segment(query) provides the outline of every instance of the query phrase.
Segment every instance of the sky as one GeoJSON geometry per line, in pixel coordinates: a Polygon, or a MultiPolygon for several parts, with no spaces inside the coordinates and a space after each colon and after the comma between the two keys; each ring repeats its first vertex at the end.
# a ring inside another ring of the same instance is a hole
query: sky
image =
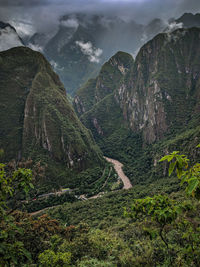
{"type": "Polygon", "coordinates": [[[15,26],[20,33],[30,34],[30,32],[41,31],[39,32],[50,31],[54,31],[58,25],[59,18],[64,14],[77,12],[90,13],[94,14],[99,13],[111,16],[118,16],[126,20],[132,19],[139,23],[145,24],[155,18],[161,18],[165,20],[172,18],[176,18],[180,16],[185,12],[200,13],[200,0],[0,0],[0,21],[9,22],[15,26]]]}

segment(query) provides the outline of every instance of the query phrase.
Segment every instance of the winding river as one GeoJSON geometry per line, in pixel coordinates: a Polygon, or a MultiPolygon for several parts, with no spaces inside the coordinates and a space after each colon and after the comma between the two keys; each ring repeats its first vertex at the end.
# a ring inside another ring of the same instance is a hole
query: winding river
{"type": "Polygon", "coordinates": [[[129,179],[124,173],[122,169],[123,165],[122,163],[116,160],[106,157],[104,157],[107,161],[113,164],[116,171],[118,175],[122,181],[124,185],[123,188],[124,189],[128,189],[132,188],[132,185],[129,179]]]}

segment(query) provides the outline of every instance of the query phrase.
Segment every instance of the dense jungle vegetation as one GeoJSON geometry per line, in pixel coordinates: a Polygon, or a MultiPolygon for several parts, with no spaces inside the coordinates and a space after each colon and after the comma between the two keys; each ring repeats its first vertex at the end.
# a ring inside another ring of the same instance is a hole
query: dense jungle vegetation
{"type": "Polygon", "coordinates": [[[161,159],[170,163],[168,170],[170,176],[147,185],[142,183],[129,190],[110,193],[103,197],[97,199],[65,204],[49,210],[48,215],[44,214],[34,217],[25,212],[9,209],[9,202],[17,203],[17,195],[23,191],[26,196],[29,190],[33,186],[31,182],[32,174],[29,169],[19,168],[11,173],[5,164],[0,165],[1,196],[0,203],[1,212],[0,223],[1,230],[0,255],[0,262],[2,266],[117,266],[198,266],[200,262],[200,252],[199,248],[200,236],[200,226],[199,215],[200,205],[199,201],[200,195],[200,163],[190,163],[186,156],[176,151],[161,159]],[[175,172],[180,180],[175,177],[175,172]]]}

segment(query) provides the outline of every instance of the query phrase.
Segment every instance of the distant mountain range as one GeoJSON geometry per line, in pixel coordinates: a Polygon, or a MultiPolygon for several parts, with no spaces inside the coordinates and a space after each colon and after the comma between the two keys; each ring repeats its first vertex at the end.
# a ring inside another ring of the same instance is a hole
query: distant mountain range
{"type": "Polygon", "coordinates": [[[200,27],[200,14],[198,14],[198,13],[194,15],[195,14],[189,13],[184,13],[180,18],[176,20],[176,23],[183,23],[183,27],[187,28],[194,27],[200,27]]]}
{"type": "MultiPolygon", "coordinates": [[[[45,55],[52,65],[54,69],[59,75],[68,93],[74,95],[77,89],[81,87],[89,78],[95,77],[98,73],[102,64],[118,51],[124,51],[136,56],[141,46],[157,34],[164,31],[172,31],[178,28],[183,27],[200,26],[200,14],[194,15],[190,13],[186,13],[178,19],[166,23],[160,19],[154,19],[147,25],[141,25],[132,20],[130,21],[125,21],[117,17],[110,17],[103,15],[69,14],[60,18],[60,23],[58,31],[53,37],[46,33],[37,32],[26,41],[26,45],[33,49],[41,52],[45,55]]],[[[23,45],[22,41],[12,26],[2,23],[0,41],[0,47],[1,51],[13,47],[23,45]]]]}
{"type": "Polygon", "coordinates": [[[118,51],[124,51],[130,53],[135,57],[142,45],[159,33],[165,31],[172,31],[180,27],[200,26],[200,20],[199,15],[185,14],[177,20],[171,20],[169,24],[159,19],[155,19],[146,25],[141,25],[134,21],[124,21],[117,17],[109,17],[97,15],[72,14],[64,16],[60,19],[60,25],[58,31],[55,36],[48,41],[44,35],[37,34],[30,40],[29,45],[41,46],[41,50],[51,63],[55,70],[60,76],[69,94],[74,95],[76,90],[84,84],[88,79],[96,76],[102,64],[118,51]]]}

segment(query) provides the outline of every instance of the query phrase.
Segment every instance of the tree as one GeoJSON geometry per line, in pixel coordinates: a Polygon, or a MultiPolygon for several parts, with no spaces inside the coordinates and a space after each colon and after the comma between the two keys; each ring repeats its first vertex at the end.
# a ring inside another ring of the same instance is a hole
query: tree
{"type": "MultiPolygon", "coordinates": [[[[156,239],[158,235],[165,245],[167,253],[166,263],[172,266],[199,266],[200,262],[200,249],[199,251],[200,233],[199,220],[196,220],[195,215],[195,211],[189,201],[181,202],[172,199],[171,197],[163,195],[155,195],[155,196],[142,199],[134,199],[131,209],[129,211],[125,210],[125,215],[132,218],[134,221],[139,219],[144,226],[148,221],[147,228],[143,227],[144,232],[148,233],[151,239],[156,239]],[[188,214],[192,214],[192,219],[188,214]],[[153,226],[153,232],[150,226],[153,226]]],[[[170,163],[169,168],[169,176],[175,171],[178,177],[181,181],[181,185],[186,184],[186,191],[188,195],[193,197],[198,200],[200,199],[200,163],[190,164],[190,160],[184,155],[179,153],[179,151],[174,151],[174,152],[163,157],[160,162],[167,160],[170,163]]],[[[199,149],[200,145],[197,146],[199,149]]]]}
{"type": "Polygon", "coordinates": [[[32,171],[29,169],[20,168],[14,171],[11,175],[6,173],[6,165],[2,163],[0,163],[0,207],[1,215],[5,215],[5,211],[8,209],[7,205],[7,201],[11,196],[14,200],[16,195],[19,191],[25,191],[23,192],[27,195],[30,188],[33,188],[33,184],[31,183],[32,177],[32,171]]]}
{"type": "MultiPolygon", "coordinates": [[[[200,200],[200,163],[197,163],[190,167],[190,161],[184,154],[180,155],[179,153],[181,153],[179,151],[175,151],[170,154],[165,156],[160,159],[160,162],[166,161],[170,162],[169,168],[168,172],[170,177],[174,170],[175,171],[177,175],[177,177],[181,180],[181,184],[182,186],[185,182],[187,184],[186,189],[187,194],[192,196],[199,200],[200,200]]],[[[200,144],[196,147],[200,149],[200,144]]]]}
{"type": "Polygon", "coordinates": [[[14,209],[12,208],[9,209],[7,203],[8,199],[11,198],[15,199],[17,192],[24,191],[26,195],[30,189],[28,188],[33,187],[32,182],[31,184],[32,174],[31,170],[27,169],[20,168],[14,171],[11,175],[6,172],[6,165],[1,163],[0,164],[0,266],[9,266],[12,264],[20,266],[20,264],[31,260],[31,255],[25,248],[23,242],[19,241],[16,237],[16,235],[23,235],[22,229],[15,224],[13,216],[11,214],[14,209]]]}
{"type": "Polygon", "coordinates": [[[164,243],[168,250],[168,242],[166,238],[164,237],[163,232],[165,226],[175,221],[177,217],[181,210],[181,206],[179,205],[173,200],[166,196],[162,195],[156,195],[153,197],[148,197],[144,199],[134,199],[132,204],[131,211],[129,212],[125,209],[124,215],[132,218],[132,219],[136,218],[137,219],[139,217],[143,219],[147,217],[149,217],[152,221],[156,222],[159,228],[159,235],[161,239],[164,243]]]}
{"type": "Polygon", "coordinates": [[[71,253],[69,252],[61,253],[63,252],[57,252],[56,254],[53,250],[47,249],[49,250],[46,250],[42,253],[39,256],[39,258],[40,266],[47,267],[62,266],[64,267],[71,266],[71,253]]]}

